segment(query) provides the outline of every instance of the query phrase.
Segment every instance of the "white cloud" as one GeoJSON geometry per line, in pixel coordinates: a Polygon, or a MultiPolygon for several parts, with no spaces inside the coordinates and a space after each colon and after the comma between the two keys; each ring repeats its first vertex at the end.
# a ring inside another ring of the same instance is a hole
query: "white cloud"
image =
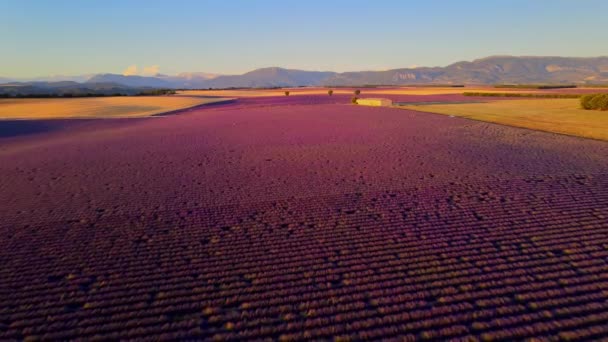
{"type": "Polygon", "coordinates": [[[123,75],[126,76],[137,75],[138,73],[138,69],[137,65],[132,65],[123,71],[123,75]]]}
{"type": "Polygon", "coordinates": [[[131,65],[124,70],[123,73],[124,76],[131,76],[135,75],[142,76],[153,76],[159,74],[160,70],[160,66],[158,65],[145,66],[141,68],[140,68],[136,65],[131,65]]]}
{"type": "Polygon", "coordinates": [[[153,76],[159,74],[160,70],[160,66],[158,65],[154,65],[150,66],[144,66],[143,68],[142,75],[145,76],[153,76]]]}

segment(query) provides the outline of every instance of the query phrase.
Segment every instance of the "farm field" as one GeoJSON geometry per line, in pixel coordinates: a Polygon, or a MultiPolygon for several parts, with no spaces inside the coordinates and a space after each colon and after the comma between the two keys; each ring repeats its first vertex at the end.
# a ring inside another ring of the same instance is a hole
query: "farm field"
{"type": "Polygon", "coordinates": [[[126,118],[145,117],[215,102],[222,101],[227,99],[190,96],[122,96],[119,97],[60,98],[32,99],[0,99],[0,120],[50,119],[81,118],[126,118]]]}
{"type": "MultiPolygon", "coordinates": [[[[528,130],[405,109],[355,106],[347,104],[350,94],[240,98],[237,102],[198,107],[160,120],[38,120],[44,131],[0,138],[0,283],[0,340],[133,339],[301,340],[346,339],[420,339],[521,340],[542,335],[551,340],[599,339],[608,333],[608,142],[528,130]]],[[[464,95],[387,95],[391,99],[407,102],[459,102],[464,95]]],[[[495,101],[509,105],[519,100],[495,101]]]]}
{"type": "Polygon", "coordinates": [[[403,108],[433,113],[457,116],[471,119],[490,122],[531,129],[590,138],[608,140],[608,113],[600,111],[586,110],[581,109],[579,99],[543,99],[519,100],[474,103],[434,104],[409,105],[401,107],[403,108]]]}
{"type": "Polygon", "coordinates": [[[348,95],[352,96],[355,89],[361,90],[362,96],[391,95],[405,95],[409,96],[422,95],[460,95],[464,92],[500,93],[511,92],[519,93],[578,94],[608,92],[608,88],[580,88],[558,89],[529,89],[507,88],[496,88],[488,86],[446,87],[402,87],[350,88],[313,87],[297,88],[273,89],[248,89],[226,90],[186,90],[178,92],[177,96],[208,96],[231,97],[269,97],[284,96],[284,91],[290,91],[290,96],[307,95],[327,95],[327,90],[332,89],[335,95],[348,95]]]}
{"type": "Polygon", "coordinates": [[[485,92],[505,92],[487,87],[468,87],[464,88],[460,87],[398,87],[360,88],[350,88],[313,87],[309,88],[262,89],[223,90],[189,90],[181,91],[176,95],[189,96],[197,95],[208,96],[241,97],[263,97],[284,96],[284,91],[290,91],[290,96],[305,95],[327,95],[328,90],[332,88],[334,95],[347,95],[352,96],[355,89],[360,89],[363,95],[432,95],[455,94],[461,94],[466,91],[485,92]]]}

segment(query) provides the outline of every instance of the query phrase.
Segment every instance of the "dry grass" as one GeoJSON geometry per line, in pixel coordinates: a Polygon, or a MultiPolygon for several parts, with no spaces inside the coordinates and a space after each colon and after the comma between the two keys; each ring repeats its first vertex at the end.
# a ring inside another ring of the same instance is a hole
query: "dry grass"
{"type": "MultiPolygon", "coordinates": [[[[210,96],[233,97],[253,97],[276,96],[284,96],[284,91],[290,91],[290,96],[297,95],[327,95],[328,89],[333,89],[335,95],[343,94],[348,95],[353,95],[353,89],[347,88],[313,87],[315,88],[296,88],[274,89],[253,89],[231,90],[190,90],[178,92],[177,96],[210,96]]],[[[461,94],[466,91],[500,92],[504,93],[505,89],[495,89],[487,87],[393,87],[389,88],[358,88],[366,95],[428,95],[451,94],[461,94]]],[[[532,93],[537,91],[528,91],[532,93]]]]}
{"type": "Polygon", "coordinates": [[[420,111],[457,116],[477,120],[543,131],[604,140],[608,140],[608,112],[594,111],[587,111],[580,108],[579,99],[540,99],[528,100],[521,100],[498,101],[482,103],[448,104],[418,105],[410,105],[398,107],[420,111]]]}
{"type": "MultiPolygon", "coordinates": [[[[362,90],[367,94],[375,94],[398,95],[433,95],[456,94],[461,94],[465,92],[475,92],[498,93],[505,93],[504,88],[503,90],[484,87],[403,87],[405,88],[383,89],[368,89],[362,90]]],[[[538,91],[527,91],[525,92],[533,93],[538,91]]]]}
{"type": "MultiPolygon", "coordinates": [[[[231,97],[260,97],[281,96],[285,96],[285,91],[290,91],[290,96],[295,95],[327,95],[328,88],[287,88],[283,89],[253,89],[231,90],[193,90],[181,91],[176,94],[178,96],[208,96],[231,97]]],[[[333,95],[344,94],[353,95],[353,90],[337,89],[333,89],[334,91],[333,95]]]]}
{"type": "Polygon", "coordinates": [[[72,118],[128,118],[145,117],[172,111],[189,108],[198,105],[226,100],[221,98],[208,98],[188,96],[139,96],[137,97],[111,97],[77,98],[28,99],[0,99],[0,119],[49,119],[72,118]]]}
{"type": "Polygon", "coordinates": [[[346,88],[316,87],[273,89],[247,89],[225,90],[190,90],[178,92],[178,96],[209,96],[232,97],[254,97],[277,96],[284,96],[284,91],[290,91],[290,96],[296,95],[327,95],[327,90],[332,89],[335,95],[345,94],[346,95],[352,95],[354,89],[360,89],[364,95],[431,95],[454,94],[460,94],[467,92],[502,93],[508,92],[531,93],[578,93],[588,91],[591,89],[589,88],[561,89],[555,90],[527,89],[509,88],[495,88],[491,86],[441,87],[396,87],[376,88],[356,88],[358,87],[346,88]]]}

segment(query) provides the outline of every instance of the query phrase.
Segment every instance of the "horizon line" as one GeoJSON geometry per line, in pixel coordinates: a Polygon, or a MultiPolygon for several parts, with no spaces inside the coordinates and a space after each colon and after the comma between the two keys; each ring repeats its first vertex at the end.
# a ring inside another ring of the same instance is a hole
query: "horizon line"
{"type": "Polygon", "coordinates": [[[470,60],[462,60],[453,62],[443,66],[426,66],[422,65],[418,66],[401,67],[385,69],[363,69],[344,71],[340,71],[299,68],[276,66],[270,66],[258,67],[242,73],[218,73],[207,71],[182,71],[174,73],[160,73],[153,75],[128,75],[118,72],[94,72],[79,74],[59,74],[43,75],[27,77],[20,77],[4,76],[0,74],[0,78],[3,78],[15,81],[24,80],[34,80],[40,78],[81,77],[92,77],[98,75],[118,75],[126,77],[172,77],[190,73],[204,73],[218,76],[240,76],[254,71],[266,69],[278,69],[294,71],[321,72],[329,72],[339,74],[354,72],[378,72],[409,69],[444,68],[454,64],[465,62],[473,62],[486,59],[506,57],[519,58],[556,58],[579,59],[589,59],[608,58],[608,55],[590,56],[585,57],[575,56],[543,55],[520,55],[496,54],[477,58],[470,60]]]}

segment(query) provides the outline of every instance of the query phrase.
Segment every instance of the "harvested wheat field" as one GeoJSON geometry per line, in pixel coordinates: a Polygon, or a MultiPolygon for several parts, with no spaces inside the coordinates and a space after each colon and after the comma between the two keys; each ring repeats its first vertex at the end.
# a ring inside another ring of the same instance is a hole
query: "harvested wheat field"
{"type": "MultiPolygon", "coordinates": [[[[520,340],[542,336],[549,340],[597,339],[608,334],[608,143],[408,110],[348,105],[348,95],[248,98],[233,103],[199,108],[160,120],[95,120],[76,126],[69,120],[39,121],[54,128],[36,134],[0,138],[0,265],[0,340],[44,339],[49,340],[84,339],[323,340],[335,337],[343,340],[416,339],[520,340]]],[[[405,102],[423,101],[416,96],[399,98],[405,102]]],[[[434,101],[455,99],[448,95],[433,97],[434,101]]]]}
{"type": "Polygon", "coordinates": [[[451,104],[445,103],[428,105],[424,104],[410,104],[401,108],[449,115],[531,129],[590,138],[608,140],[608,112],[586,110],[582,109],[578,99],[543,99],[519,100],[493,101],[474,103],[461,103],[451,104]]]}
{"type": "Polygon", "coordinates": [[[455,94],[461,94],[466,91],[477,92],[505,92],[505,90],[496,90],[486,87],[396,87],[348,88],[340,87],[336,88],[328,87],[304,87],[302,88],[264,89],[213,90],[189,90],[181,91],[176,95],[187,96],[209,96],[232,97],[262,97],[285,96],[285,91],[290,91],[290,96],[303,95],[328,95],[328,90],[333,90],[333,95],[353,95],[355,90],[360,90],[363,95],[432,95],[455,94]]]}
{"type": "Polygon", "coordinates": [[[603,88],[541,89],[497,88],[486,86],[444,87],[431,86],[403,87],[394,86],[386,87],[363,87],[359,88],[353,87],[309,87],[274,89],[256,89],[208,90],[186,90],[180,91],[175,95],[180,96],[208,96],[237,98],[258,97],[272,97],[285,96],[285,91],[289,91],[289,96],[316,95],[324,95],[328,96],[328,90],[332,90],[334,96],[339,95],[348,95],[353,96],[355,90],[360,90],[363,96],[381,96],[379,95],[407,96],[460,95],[465,92],[500,93],[505,93],[509,92],[518,93],[547,94],[579,94],[605,92],[603,88]]]}
{"type": "Polygon", "coordinates": [[[214,103],[229,100],[224,98],[208,98],[192,96],[123,96],[119,97],[102,97],[68,98],[32,99],[0,99],[0,120],[45,119],[72,118],[124,118],[145,117],[206,104],[214,103]]]}

